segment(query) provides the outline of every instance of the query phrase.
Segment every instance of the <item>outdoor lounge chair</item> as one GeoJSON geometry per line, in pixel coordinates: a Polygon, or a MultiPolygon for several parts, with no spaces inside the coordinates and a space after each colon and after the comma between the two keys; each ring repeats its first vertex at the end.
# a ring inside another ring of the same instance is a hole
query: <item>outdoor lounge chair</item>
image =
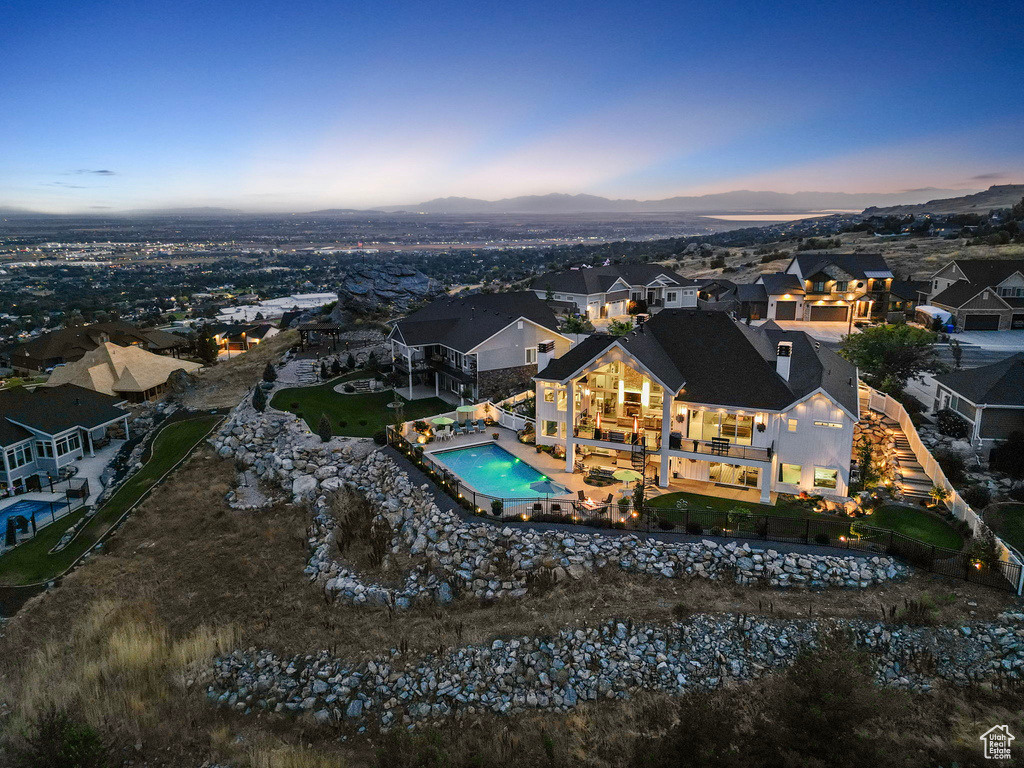
{"type": "Polygon", "coordinates": [[[550,509],[552,514],[561,514],[562,510],[560,504],[552,504],[550,509]]]}
{"type": "Polygon", "coordinates": [[[463,425],[459,424],[454,427],[454,434],[458,436],[467,434],[467,429],[463,425]]]}
{"type": "Polygon", "coordinates": [[[539,514],[543,512],[543,506],[539,503],[534,503],[532,509],[533,514],[539,514]]]}
{"type": "Polygon", "coordinates": [[[481,419],[477,419],[475,426],[477,431],[483,433],[486,429],[485,425],[481,419]]]}

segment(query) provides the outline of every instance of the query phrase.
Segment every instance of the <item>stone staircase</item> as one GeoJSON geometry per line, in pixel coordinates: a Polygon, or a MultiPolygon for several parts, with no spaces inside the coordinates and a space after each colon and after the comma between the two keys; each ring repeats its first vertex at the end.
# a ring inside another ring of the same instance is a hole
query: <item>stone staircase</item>
{"type": "MultiPolygon", "coordinates": [[[[881,413],[883,426],[892,433],[896,453],[895,482],[904,498],[909,501],[929,499],[933,482],[926,474],[923,467],[918,461],[899,422],[881,413]]],[[[861,413],[866,413],[869,409],[869,398],[862,390],[860,398],[861,413]]]]}

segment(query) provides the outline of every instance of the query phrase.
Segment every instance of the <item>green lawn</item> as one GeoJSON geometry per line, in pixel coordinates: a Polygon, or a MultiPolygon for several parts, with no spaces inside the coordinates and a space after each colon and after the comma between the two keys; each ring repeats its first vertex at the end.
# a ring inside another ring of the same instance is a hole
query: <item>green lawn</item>
{"type": "Polygon", "coordinates": [[[34,538],[0,558],[0,584],[15,585],[36,583],[53,577],[63,572],[84,552],[99,540],[114,523],[158,480],[172,467],[192,450],[221,417],[211,415],[172,423],[168,425],[157,435],[149,461],[108,499],[71,545],[51,556],[48,551],[58,543],[64,532],[83,515],[83,511],[77,511],[45,528],[34,538]]]}
{"type": "Polygon", "coordinates": [[[1001,538],[1019,551],[1024,552],[1024,504],[1018,503],[1014,504],[1002,504],[991,507],[985,511],[984,518],[985,523],[1001,538]]]}
{"type": "MultiPolygon", "coordinates": [[[[940,517],[925,510],[892,505],[878,508],[873,514],[859,519],[866,525],[896,532],[936,546],[959,550],[963,545],[963,538],[952,526],[940,517]]],[[[651,506],[665,510],[659,515],[673,522],[683,521],[685,513],[675,507],[679,499],[687,500],[690,510],[709,510],[725,512],[735,508],[741,508],[757,515],[818,520],[843,520],[841,518],[822,515],[801,504],[781,502],[772,506],[682,492],[676,492],[652,498],[648,502],[651,506]]],[[[805,524],[794,524],[793,535],[799,535],[805,524]]],[[[772,528],[777,532],[784,533],[782,529],[772,528]]]]}
{"type": "MultiPolygon", "coordinates": [[[[346,394],[335,392],[334,388],[344,377],[317,386],[282,389],[275,394],[271,402],[273,407],[300,415],[311,430],[315,431],[322,414],[327,414],[335,434],[356,437],[369,437],[394,421],[394,411],[386,406],[397,398],[394,391],[360,394],[346,394]]],[[[438,398],[429,398],[420,400],[406,401],[403,417],[407,420],[423,418],[453,410],[453,406],[438,398]]],[[[366,372],[360,372],[352,378],[366,377],[366,372]]]]}

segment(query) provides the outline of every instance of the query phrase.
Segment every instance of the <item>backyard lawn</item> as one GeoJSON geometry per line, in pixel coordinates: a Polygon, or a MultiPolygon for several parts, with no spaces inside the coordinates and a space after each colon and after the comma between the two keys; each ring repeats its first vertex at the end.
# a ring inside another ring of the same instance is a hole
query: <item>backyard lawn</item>
{"type": "MultiPolygon", "coordinates": [[[[890,505],[877,508],[872,515],[857,519],[866,525],[894,531],[935,546],[958,550],[963,546],[963,538],[951,525],[937,515],[921,509],[890,505]]],[[[804,505],[780,501],[773,506],[683,492],[676,492],[652,498],[647,502],[652,506],[664,511],[658,514],[674,523],[684,520],[685,512],[676,508],[677,500],[685,500],[691,510],[711,510],[723,512],[738,508],[744,509],[754,515],[822,520],[842,520],[843,518],[827,516],[814,512],[804,505]]]]}
{"type": "Polygon", "coordinates": [[[0,558],[0,584],[9,585],[31,584],[46,580],[62,573],[84,552],[97,542],[116,521],[159,479],[194,448],[218,421],[221,417],[211,415],[172,423],[163,428],[154,441],[152,455],[145,465],[114,493],[79,533],[74,542],[58,553],[48,554],[49,550],[58,543],[65,531],[84,514],[84,510],[77,511],[45,528],[34,538],[0,558]]]}
{"type": "Polygon", "coordinates": [[[1014,504],[1002,504],[991,507],[985,511],[983,518],[986,524],[1001,538],[1020,552],[1024,552],[1024,504],[1018,503],[1014,504]]]}
{"type": "MultiPolygon", "coordinates": [[[[316,429],[322,414],[326,413],[331,422],[334,434],[355,437],[369,437],[394,421],[394,411],[386,406],[397,398],[394,391],[359,394],[346,394],[335,392],[334,388],[342,379],[335,379],[317,386],[282,389],[275,394],[271,402],[272,407],[299,415],[312,431],[316,429]]],[[[403,417],[407,420],[423,418],[453,410],[453,406],[438,398],[429,398],[420,400],[406,401],[403,417]]]]}

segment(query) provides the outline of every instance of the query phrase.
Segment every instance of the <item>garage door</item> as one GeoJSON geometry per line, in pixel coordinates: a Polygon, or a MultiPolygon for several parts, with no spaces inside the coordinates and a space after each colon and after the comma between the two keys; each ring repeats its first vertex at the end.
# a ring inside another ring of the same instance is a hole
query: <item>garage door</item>
{"type": "Polygon", "coordinates": [[[809,321],[824,321],[841,322],[848,320],[847,307],[843,306],[822,306],[811,306],[809,321]]]}
{"type": "Polygon", "coordinates": [[[796,312],[796,301],[776,301],[775,318],[779,320],[795,320],[796,312]]]}
{"type": "Polygon", "coordinates": [[[974,314],[965,316],[964,325],[964,330],[969,331],[998,330],[1000,317],[997,315],[988,315],[974,314]]]}
{"type": "Polygon", "coordinates": [[[1012,316],[1011,327],[1013,329],[1024,329],[1024,314],[1015,314],[1012,316]]]}

